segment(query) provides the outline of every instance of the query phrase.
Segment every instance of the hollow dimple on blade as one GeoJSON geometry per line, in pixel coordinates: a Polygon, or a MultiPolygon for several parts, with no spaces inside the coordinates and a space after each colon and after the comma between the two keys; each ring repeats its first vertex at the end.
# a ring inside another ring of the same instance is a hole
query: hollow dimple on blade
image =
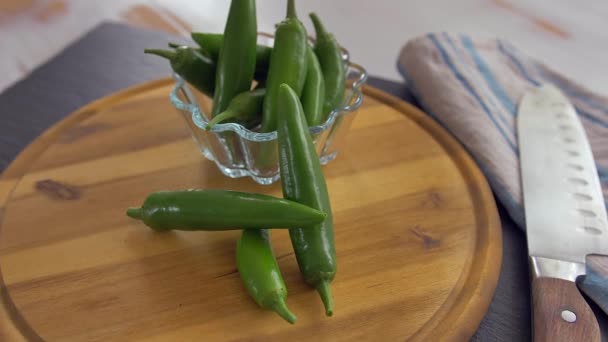
{"type": "Polygon", "coordinates": [[[578,262],[584,262],[586,254],[594,253],[608,253],[608,222],[600,184],[591,150],[583,127],[573,107],[556,87],[545,85],[527,94],[521,102],[518,114],[518,130],[523,191],[529,252],[535,256],[578,262]]]}

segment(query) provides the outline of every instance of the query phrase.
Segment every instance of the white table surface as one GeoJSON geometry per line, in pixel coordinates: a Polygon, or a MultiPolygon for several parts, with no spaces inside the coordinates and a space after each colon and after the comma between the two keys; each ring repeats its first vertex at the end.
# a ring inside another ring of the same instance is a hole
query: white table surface
{"type": "MultiPolygon", "coordinates": [[[[400,49],[408,39],[430,32],[445,31],[505,38],[530,55],[542,61],[600,94],[608,95],[608,1],[603,0],[355,0],[297,0],[298,13],[309,30],[313,32],[307,13],[315,10],[342,44],[350,50],[352,59],[365,66],[371,74],[394,80],[402,80],[396,69],[396,58],[400,49]]],[[[133,21],[133,16],[124,15],[135,6],[150,6],[163,9],[173,14],[190,28],[196,30],[222,32],[230,1],[226,0],[108,0],[101,2],[89,0],[41,1],[54,9],[43,21],[33,8],[3,18],[0,5],[0,71],[3,75],[0,85],[0,91],[27,74],[30,70],[54,55],[69,43],[103,20],[133,21]]],[[[259,30],[272,32],[275,24],[285,16],[285,1],[273,0],[257,0],[259,30]]],[[[149,19],[140,17],[138,24],[149,19]]],[[[162,17],[172,22],[170,16],[162,17]]]]}

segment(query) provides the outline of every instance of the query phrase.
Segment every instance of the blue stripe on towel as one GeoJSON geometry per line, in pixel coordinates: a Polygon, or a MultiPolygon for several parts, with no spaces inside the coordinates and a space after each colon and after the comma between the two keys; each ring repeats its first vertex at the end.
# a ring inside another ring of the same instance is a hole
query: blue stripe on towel
{"type": "MultiPolygon", "coordinates": [[[[516,66],[525,79],[536,86],[539,86],[541,83],[530,76],[528,72],[523,65],[523,64],[512,52],[507,49],[501,41],[499,41],[499,51],[505,55],[506,57],[510,59],[512,63],[516,66]]],[[[605,128],[608,128],[608,122],[605,122],[589,113],[578,106],[574,106],[579,114],[586,119],[596,124],[605,128]]],[[[579,98],[584,102],[585,102],[585,98],[579,98]]]]}
{"type": "MultiPolygon", "coordinates": [[[[510,214],[513,219],[518,225],[525,228],[525,222],[522,206],[517,203],[514,198],[512,193],[507,190],[502,183],[498,182],[496,177],[482,160],[478,159],[476,155],[469,150],[468,147],[463,144],[462,146],[466,149],[475,161],[487,179],[489,184],[500,201],[510,214]]],[[[398,59],[397,64],[397,68],[406,81],[407,85],[410,89],[415,97],[420,107],[424,108],[425,112],[435,120],[440,125],[449,132],[451,133],[447,126],[443,124],[437,115],[426,105],[421,97],[412,78],[410,78],[404,65],[398,59]]]]}
{"type": "Polygon", "coordinates": [[[460,58],[463,60],[465,59],[465,55],[464,54],[461,50],[457,48],[450,36],[447,32],[443,32],[442,34],[444,38],[450,46],[451,48],[458,56],[460,58]]]}
{"type": "MultiPolygon", "coordinates": [[[[459,59],[460,64],[466,65],[469,61],[466,61],[467,55],[466,57],[466,52],[463,52],[462,49],[458,48],[454,42],[451,37],[447,32],[443,32],[443,37],[447,42],[449,46],[455,53],[459,59]]],[[[491,96],[487,96],[483,98],[485,98],[490,104],[492,108],[490,110],[491,113],[495,113],[498,118],[511,133],[515,129],[513,123],[509,121],[509,120],[499,113],[496,104],[491,96]]]]}
{"type": "MultiPolygon", "coordinates": [[[[608,109],[605,104],[597,103],[591,98],[587,97],[583,94],[579,93],[577,89],[572,87],[570,83],[560,80],[544,70],[538,62],[534,61],[529,65],[543,78],[550,79],[552,83],[559,87],[565,94],[575,98],[593,108],[603,112],[608,113],[608,109]]],[[[499,45],[499,50],[505,55],[514,63],[515,63],[522,74],[531,82],[537,85],[541,83],[529,77],[528,72],[521,61],[516,55],[521,54],[517,49],[507,42],[498,41],[499,45]]]]}
{"type": "Polygon", "coordinates": [[[539,73],[543,75],[546,78],[550,79],[568,95],[576,98],[587,105],[592,108],[600,111],[604,113],[604,114],[608,114],[608,109],[607,105],[597,102],[593,99],[582,94],[575,88],[572,87],[572,84],[565,82],[558,78],[546,72],[535,62],[535,67],[539,73]]]}
{"type": "Polygon", "coordinates": [[[489,87],[495,95],[501,102],[506,109],[513,115],[515,116],[517,107],[509,97],[498,81],[494,77],[489,67],[479,54],[475,48],[471,38],[465,35],[461,35],[461,41],[463,45],[467,50],[475,62],[479,71],[480,71],[489,87]]]}
{"type": "MultiPolygon", "coordinates": [[[[596,164],[596,166],[599,178],[601,185],[603,185],[608,184],[608,169],[596,164]]],[[[607,211],[608,211],[608,198],[605,197],[605,199],[604,203],[607,211]]]]}
{"type": "Polygon", "coordinates": [[[582,116],[595,124],[596,124],[604,128],[608,128],[608,122],[606,122],[594,116],[588,112],[584,110],[578,106],[575,106],[577,112],[582,116]]]}
{"type": "MultiPolygon", "coordinates": [[[[570,83],[562,81],[559,77],[557,77],[546,71],[546,67],[537,61],[533,61],[532,64],[536,72],[544,78],[550,79],[566,94],[575,98],[593,108],[601,111],[606,114],[608,114],[608,107],[606,102],[598,102],[582,93],[570,83]]],[[[511,45],[510,43],[506,42],[507,47],[501,42],[498,43],[502,46],[503,52],[519,62],[519,60],[516,54],[522,55],[521,54],[518,49],[511,45]]]]}
{"type": "Polygon", "coordinates": [[[438,50],[443,60],[455,76],[460,82],[463,87],[475,98],[482,108],[488,117],[493,123],[503,137],[507,143],[516,154],[517,152],[517,148],[513,142],[509,138],[506,132],[502,128],[497,121],[485,103],[459,71],[454,64],[443,47],[433,33],[426,35],[433,43],[438,50]]]}
{"type": "Polygon", "coordinates": [[[608,183],[608,169],[605,168],[597,164],[596,163],[596,167],[600,181],[603,183],[608,183]]]}
{"type": "Polygon", "coordinates": [[[536,86],[540,86],[542,84],[530,77],[530,76],[520,61],[513,55],[507,49],[502,42],[499,39],[498,43],[498,47],[500,52],[504,55],[511,60],[511,61],[517,68],[521,75],[530,83],[531,83],[536,86]]]}

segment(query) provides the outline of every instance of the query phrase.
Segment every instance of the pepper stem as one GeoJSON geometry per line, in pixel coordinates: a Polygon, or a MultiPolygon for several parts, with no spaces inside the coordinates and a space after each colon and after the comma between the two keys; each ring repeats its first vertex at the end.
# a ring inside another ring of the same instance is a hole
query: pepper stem
{"type": "Polygon", "coordinates": [[[146,49],[145,48],[144,53],[149,54],[151,54],[166,58],[167,59],[172,60],[176,57],[176,53],[172,51],[157,49],[146,49]]]}
{"type": "Polygon", "coordinates": [[[287,307],[285,301],[281,298],[277,298],[279,299],[275,300],[271,308],[274,311],[280,316],[284,319],[291,324],[293,324],[296,322],[297,318],[287,307]]]}
{"type": "Polygon", "coordinates": [[[128,208],[126,214],[130,217],[134,218],[135,219],[142,220],[143,218],[143,212],[142,208],[128,208]]]}
{"type": "Polygon", "coordinates": [[[206,126],[206,130],[210,130],[218,123],[226,120],[231,118],[238,117],[239,113],[238,112],[233,110],[228,109],[221,113],[220,113],[214,117],[213,118],[206,126]]]}
{"type": "Polygon", "coordinates": [[[170,42],[169,41],[168,46],[171,48],[178,48],[184,45],[176,43],[170,42]]]}
{"type": "Polygon", "coordinates": [[[295,5],[295,0],[288,0],[287,5],[287,13],[286,17],[296,19],[297,17],[295,5]]]}
{"type": "Polygon", "coordinates": [[[326,29],[320,19],[316,13],[313,12],[309,14],[309,15],[314,27],[316,33],[317,39],[321,36],[327,35],[328,33],[326,29]]]}
{"type": "Polygon", "coordinates": [[[332,316],[333,314],[333,302],[329,281],[325,280],[322,280],[317,284],[316,289],[318,292],[325,307],[326,315],[327,316],[332,316]]]}

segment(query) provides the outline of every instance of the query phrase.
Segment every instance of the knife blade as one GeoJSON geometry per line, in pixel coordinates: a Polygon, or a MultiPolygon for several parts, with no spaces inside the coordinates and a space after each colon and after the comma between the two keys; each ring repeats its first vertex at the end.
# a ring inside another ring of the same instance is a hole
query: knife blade
{"type": "MultiPolygon", "coordinates": [[[[586,274],[586,257],[593,254],[608,254],[608,221],[602,192],[592,152],[583,127],[574,108],[558,88],[552,85],[544,85],[525,94],[519,105],[517,123],[521,172],[528,248],[531,265],[534,341],[600,341],[600,335],[598,323],[588,304],[577,289],[575,281],[578,276],[586,274]]],[[[601,256],[602,263],[608,264],[608,256],[601,256]]]]}

